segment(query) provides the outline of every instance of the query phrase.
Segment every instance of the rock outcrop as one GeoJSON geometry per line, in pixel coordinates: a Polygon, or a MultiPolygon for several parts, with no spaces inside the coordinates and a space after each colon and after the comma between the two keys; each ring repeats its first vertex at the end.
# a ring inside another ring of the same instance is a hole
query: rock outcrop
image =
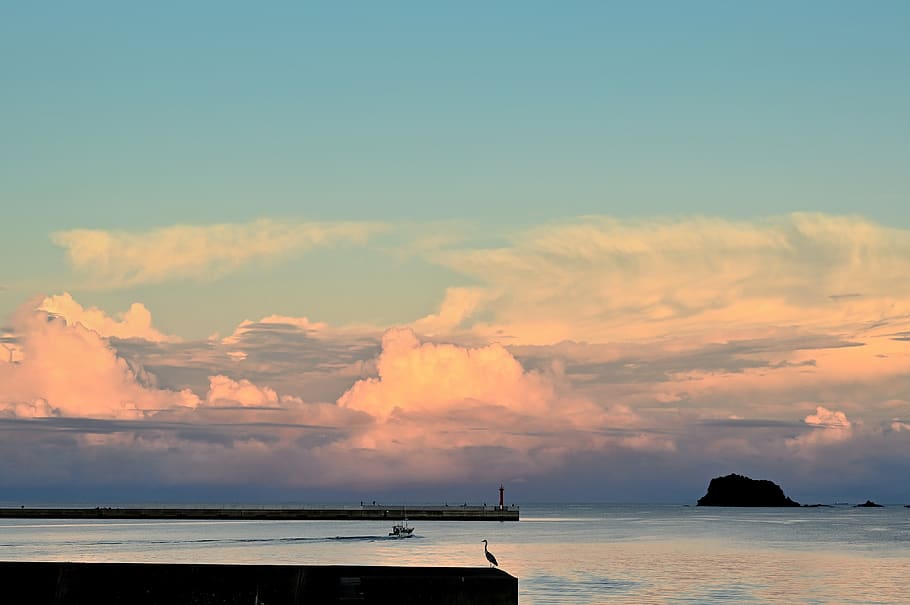
{"type": "Polygon", "coordinates": [[[883,507],[883,505],[879,504],[876,503],[870,500],[868,500],[864,503],[855,505],[855,507],[883,507]]]}
{"type": "Polygon", "coordinates": [[[731,474],[726,476],[713,478],[710,482],[706,495],[697,501],[698,506],[770,507],[792,507],[801,505],[785,495],[780,487],[771,481],[767,480],[757,480],[737,474],[731,474]]]}

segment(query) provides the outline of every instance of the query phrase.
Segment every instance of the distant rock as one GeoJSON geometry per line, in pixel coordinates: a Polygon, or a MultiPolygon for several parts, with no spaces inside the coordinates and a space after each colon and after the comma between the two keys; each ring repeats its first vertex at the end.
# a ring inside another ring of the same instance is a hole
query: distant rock
{"type": "Polygon", "coordinates": [[[877,504],[870,500],[868,500],[864,503],[855,505],[855,507],[883,507],[883,505],[877,504]]]}
{"type": "Polygon", "coordinates": [[[726,476],[713,478],[709,484],[707,494],[697,501],[698,506],[772,507],[792,507],[800,505],[785,495],[780,487],[771,481],[767,480],[755,480],[748,477],[736,474],[731,474],[726,476]]]}

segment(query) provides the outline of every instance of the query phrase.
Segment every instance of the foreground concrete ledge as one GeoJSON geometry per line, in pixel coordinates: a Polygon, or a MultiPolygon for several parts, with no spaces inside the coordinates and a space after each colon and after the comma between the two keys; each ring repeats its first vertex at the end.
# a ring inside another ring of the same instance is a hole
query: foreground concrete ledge
{"type": "Polygon", "coordinates": [[[0,562],[0,583],[3,587],[4,602],[38,605],[295,605],[318,603],[354,603],[371,604],[388,603],[442,605],[518,605],[518,579],[501,570],[479,567],[315,566],[123,563],[31,562],[0,562]]]}
{"type": "Polygon", "coordinates": [[[409,520],[422,521],[519,521],[519,507],[498,508],[478,506],[439,506],[405,507],[399,505],[377,506],[341,508],[180,508],[173,507],[159,508],[118,508],[106,507],[84,508],[0,508],[0,518],[51,519],[190,519],[229,520],[315,520],[342,521],[397,520],[406,516],[409,520]]]}

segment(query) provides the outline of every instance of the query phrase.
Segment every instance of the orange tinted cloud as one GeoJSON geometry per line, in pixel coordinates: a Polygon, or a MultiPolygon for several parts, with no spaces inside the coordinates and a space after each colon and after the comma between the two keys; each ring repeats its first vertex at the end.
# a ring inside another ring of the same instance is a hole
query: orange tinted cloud
{"type": "Polygon", "coordinates": [[[565,456],[585,450],[608,450],[616,447],[651,450],[672,447],[665,439],[647,437],[634,429],[642,420],[626,406],[598,405],[574,392],[556,370],[548,372],[526,370],[501,344],[470,348],[451,344],[421,343],[410,329],[397,328],[386,332],[377,365],[378,377],[359,380],[338,401],[342,407],[364,411],[376,420],[354,436],[354,445],[383,455],[418,462],[408,464],[409,471],[428,478],[467,478],[470,473],[503,472],[499,464],[491,462],[487,470],[450,464],[470,450],[486,449],[498,452],[498,460],[507,461],[513,472],[552,469],[561,464],[565,456]]]}
{"type": "Polygon", "coordinates": [[[136,338],[156,342],[178,340],[173,336],[165,335],[153,327],[151,313],[142,303],[133,303],[128,311],[119,313],[116,320],[96,307],[84,308],[67,292],[62,294],[45,297],[37,309],[64,318],[69,325],[80,324],[84,327],[94,331],[103,337],[128,338],[136,338]]]}
{"type": "Polygon", "coordinates": [[[270,407],[278,405],[279,398],[276,392],[271,388],[257,386],[247,379],[235,380],[223,375],[210,376],[210,387],[205,399],[206,403],[210,405],[217,405],[221,404],[247,406],[261,406],[270,407]]]}
{"type": "Polygon", "coordinates": [[[859,217],[843,217],[818,214],[797,214],[754,222],[701,218],[670,220],[623,220],[593,216],[514,233],[507,245],[495,248],[443,249],[428,257],[474,280],[482,293],[474,329],[492,340],[505,337],[515,344],[552,344],[566,339],[593,342],[638,341],[682,337],[700,342],[727,338],[730,332],[759,331],[792,325],[819,330],[852,330],[869,322],[904,317],[910,312],[910,285],[904,277],[910,270],[910,231],[881,226],[859,217]]]}
{"type": "Polygon", "coordinates": [[[840,430],[850,429],[852,425],[843,412],[829,410],[821,406],[817,406],[815,413],[808,415],[805,419],[806,423],[814,426],[818,426],[840,430]]]}
{"type": "MultiPolygon", "coordinates": [[[[229,338],[176,344],[154,329],[147,310],[140,306],[114,319],[63,296],[46,299],[47,308],[69,321],[19,324],[17,338],[7,338],[19,364],[0,364],[6,415],[129,418],[136,429],[169,419],[193,430],[148,431],[133,443],[121,432],[91,439],[137,450],[186,452],[197,476],[228,476],[235,470],[303,485],[391,484],[402,479],[426,482],[551,473],[579,456],[593,455],[607,469],[622,466],[622,456],[657,457],[695,468],[721,460],[772,460],[789,473],[793,458],[810,469],[860,452],[899,451],[909,418],[905,382],[910,363],[910,241],[906,231],[879,226],[859,218],[801,214],[755,222],[702,219],[623,221],[594,217],[526,230],[495,248],[456,249],[459,242],[447,241],[444,251],[432,252],[431,241],[419,250],[466,277],[471,286],[447,288],[437,309],[399,328],[350,325],[332,326],[304,317],[273,315],[241,323],[229,338]],[[156,346],[105,340],[105,336],[157,341],[156,346]],[[139,363],[151,357],[157,379],[139,363]]],[[[174,267],[161,274],[189,275],[199,268],[174,267]]],[[[253,249],[240,263],[263,257],[253,249]]]]}
{"type": "Polygon", "coordinates": [[[178,225],[141,232],[112,231],[82,229],[57,232],[52,235],[53,242],[64,249],[71,265],[86,275],[96,287],[110,288],[161,282],[173,279],[211,279],[228,273],[255,260],[268,261],[321,246],[347,243],[361,244],[383,227],[376,224],[348,222],[322,223],[281,222],[263,219],[244,224],[178,225]]]}
{"type": "Polygon", "coordinates": [[[240,323],[231,335],[222,339],[222,343],[227,344],[235,344],[241,340],[243,336],[253,327],[272,324],[290,326],[310,334],[317,334],[322,331],[325,331],[328,327],[326,323],[312,321],[305,317],[292,317],[280,315],[269,315],[255,322],[250,320],[245,320],[240,323]]]}
{"type": "MultiPolygon", "coordinates": [[[[390,329],[384,336],[374,378],[351,379],[353,384],[337,403],[312,403],[252,381],[222,373],[210,375],[206,393],[160,388],[155,377],[121,355],[109,340],[78,322],[73,324],[28,305],[12,322],[23,354],[19,363],[0,365],[0,377],[4,385],[2,409],[7,416],[19,418],[102,419],[133,422],[110,430],[90,430],[79,436],[80,447],[162,452],[178,449],[195,460],[187,464],[223,464],[218,452],[224,452],[237,465],[264,463],[270,457],[302,456],[319,462],[324,472],[316,478],[306,473],[280,479],[331,485],[337,482],[391,480],[406,467],[409,480],[465,479],[485,473],[537,472],[556,468],[572,453],[619,448],[653,450],[668,446],[635,430],[640,418],[626,406],[598,405],[574,392],[557,366],[547,371],[528,371],[500,344],[473,348],[450,344],[421,343],[410,328],[390,329]],[[496,461],[478,468],[482,451],[496,452],[496,461]]],[[[210,477],[222,472],[213,467],[210,477]]]]}
{"type": "Polygon", "coordinates": [[[529,413],[542,413],[554,398],[554,387],[540,374],[524,372],[520,364],[500,345],[471,349],[445,344],[421,343],[410,329],[391,329],[383,336],[382,351],[377,363],[379,377],[358,381],[340,400],[341,405],[365,411],[377,417],[387,417],[397,408],[410,411],[432,410],[469,400],[498,405],[529,413]]]}
{"type": "Polygon", "coordinates": [[[478,307],[484,294],[480,289],[472,288],[448,288],[443,301],[438,312],[427,316],[416,321],[412,324],[413,329],[419,333],[430,336],[438,334],[447,334],[459,328],[471,315],[478,307]]]}
{"type": "Polygon", "coordinates": [[[71,324],[61,318],[56,318],[28,304],[14,318],[13,327],[19,337],[22,358],[18,363],[0,365],[0,382],[3,386],[1,405],[15,415],[109,418],[140,418],[149,412],[179,404],[195,405],[197,398],[190,391],[179,392],[165,391],[154,388],[154,378],[140,367],[132,366],[116,352],[106,340],[80,323],[71,324]]]}
{"type": "Polygon", "coordinates": [[[839,411],[830,410],[822,406],[817,406],[815,413],[806,416],[804,422],[813,429],[790,441],[789,445],[795,449],[802,450],[816,446],[840,442],[850,439],[853,435],[853,423],[847,419],[846,413],[839,411]]]}

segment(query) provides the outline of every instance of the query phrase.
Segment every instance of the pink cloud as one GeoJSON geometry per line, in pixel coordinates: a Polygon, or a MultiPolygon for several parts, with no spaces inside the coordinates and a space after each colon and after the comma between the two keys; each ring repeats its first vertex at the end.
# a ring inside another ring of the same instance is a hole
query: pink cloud
{"type": "Polygon", "coordinates": [[[133,303],[128,311],[117,314],[117,319],[112,318],[96,307],[84,308],[65,291],[62,295],[46,296],[37,309],[65,319],[68,324],[80,324],[106,338],[113,337],[124,339],[129,338],[138,338],[154,342],[176,341],[176,337],[163,334],[152,326],[151,312],[142,303],[133,303]]]}
{"type": "Polygon", "coordinates": [[[195,405],[197,398],[189,391],[177,392],[160,390],[154,387],[154,378],[117,355],[106,339],[79,323],[70,324],[63,319],[50,316],[28,304],[15,315],[12,327],[18,335],[22,358],[18,363],[0,365],[0,382],[4,387],[0,403],[8,413],[16,415],[111,418],[141,418],[148,412],[175,405],[195,405]]]}
{"type": "Polygon", "coordinates": [[[558,467],[568,454],[588,450],[608,450],[615,447],[651,450],[673,448],[666,439],[647,437],[633,430],[642,420],[625,406],[600,406],[574,392],[557,372],[526,371],[505,348],[497,344],[472,348],[449,344],[421,343],[410,329],[396,328],[386,332],[377,365],[378,377],[360,380],[338,400],[340,406],[365,412],[376,420],[353,435],[351,445],[406,464],[410,472],[426,478],[468,478],[471,473],[502,472],[500,465],[492,461],[485,470],[475,464],[452,467],[451,460],[463,458],[469,450],[494,448],[514,472],[533,472],[558,467]],[[607,436],[607,431],[617,429],[629,432],[607,436]]]}
{"type": "Polygon", "coordinates": [[[341,405],[365,411],[377,417],[387,417],[397,408],[410,411],[437,409],[470,400],[495,404],[519,411],[541,413],[554,398],[554,386],[539,373],[525,373],[519,362],[500,345],[493,345],[472,349],[446,344],[420,343],[410,329],[390,329],[383,337],[382,352],[377,363],[379,378],[358,381],[339,401],[341,405]]]}
{"type": "Polygon", "coordinates": [[[804,420],[806,424],[838,430],[850,429],[852,425],[843,412],[829,410],[822,406],[817,406],[815,414],[808,415],[804,420]]]}
{"type": "Polygon", "coordinates": [[[790,441],[789,446],[806,454],[811,453],[814,447],[846,441],[853,437],[854,422],[849,421],[845,413],[841,411],[830,410],[822,406],[817,406],[814,414],[810,414],[805,417],[804,422],[813,429],[790,441]]]}
{"type": "Polygon", "coordinates": [[[279,405],[279,397],[275,391],[267,387],[260,387],[245,379],[237,381],[223,375],[218,375],[209,377],[210,387],[205,399],[207,405],[231,404],[243,406],[259,406],[272,407],[279,405]]]}
{"type": "MultiPolygon", "coordinates": [[[[862,272],[839,266],[863,257],[837,251],[810,262],[768,250],[823,251],[835,244],[830,236],[797,224],[797,237],[780,225],[755,233],[710,220],[699,237],[692,225],[655,234],[643,228],[618,241],[615,255],[598,228],[520,241],[516,248],[489,252],[493,261],[483,286],[449,289],[438,310],[401,328],[336,327],[304,317],[273,315],[241,323],[228,339],[180,344],[154,328],[150,312],[140,302],[115,317],[80,305],[67,294],[47,298],[17,316],[5,340],[15,351],[13,365],[0,360],[0,410],[7,417],[129,419],[135,431],[119,428],[109,434],[86,432],[81,446],[166,456],[168,477],[232,480],[239,476],[298,485],[391,485],[400,480],[434,482],[555,472],[574,456],[592,454],[608,468],[620,453],[653,456],[697,453],[693,460],[791,457],[810,467],[832,452],[881,446],[882,434],[862,429],[879,421],[893,433],[905,431],[905,378],[910,365],[910,295],[899,284],[892,293],[872,275],[863,279],[863,296],[816,296],[799,279],[812,279],[818,262],[823,274],[862,272]],[[195,391],[164,388],[142,365],[143,360],[162,377],[191,375],[195,391]],[[693,255],[689,276],[672,256],[693,255]],[[737,418],[721,429],[700,420],[737,418]],[[156,345],[117,342],[117,338],[155,341],[156,345]],[[308,391],[320,379],[332,387],[308,391]],[[668,237],[665,248],[647,238],[668,237]],[[728,247],[738,262],[723,258],[728,247]]],[[[814,285],[821,293],[851,281],[827,276],[814,285]]],[[[903,267],[899,258],[872,263],[889,274],[903,267]]],[[[873,238],[854,246],[878,246],[873,238]]]]}

